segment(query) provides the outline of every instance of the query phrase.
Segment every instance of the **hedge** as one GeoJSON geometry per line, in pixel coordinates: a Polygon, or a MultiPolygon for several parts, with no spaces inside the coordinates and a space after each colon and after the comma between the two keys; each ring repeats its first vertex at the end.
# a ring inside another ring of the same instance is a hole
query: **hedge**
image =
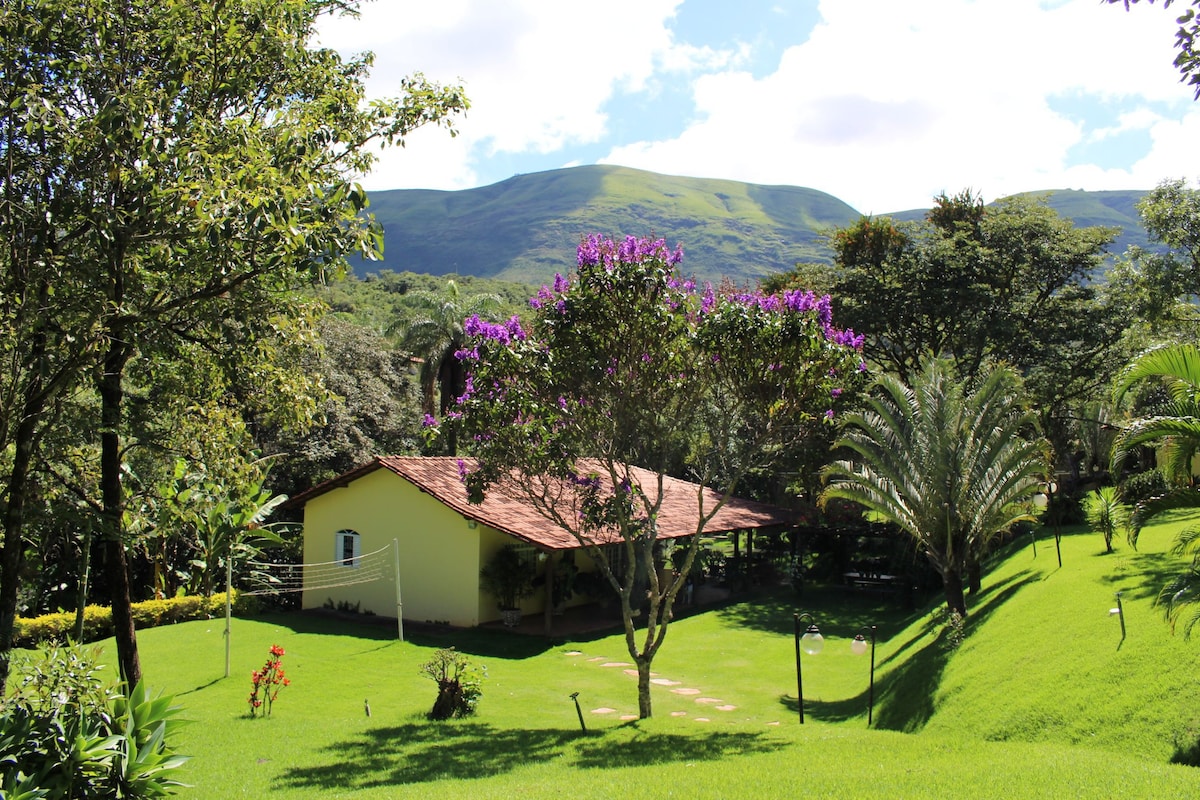
{"type": "MultiPolygon", "coordinates": [[[[133,603],[132,608],[135,627],[140,630],[178,622],[219,617],[225,615],[225,593],[220,593],[207,598],[199,596],[187,596],[133,603]]],[[[73,640],[76,634],[76,612],[59,612],[31,618],[19,618],[15,620],[13,646],[23,648],[33,648],[45,642],[73,640]]],[[[110,608],[89,604],[84,610],[83,638],[80,644],[106,638],[114,634],[110,608]]],[[[254,609],[254,597],[241,597],[235,588],[233,592],[233,611],[238,614],[251,613],[254,609]]]]}

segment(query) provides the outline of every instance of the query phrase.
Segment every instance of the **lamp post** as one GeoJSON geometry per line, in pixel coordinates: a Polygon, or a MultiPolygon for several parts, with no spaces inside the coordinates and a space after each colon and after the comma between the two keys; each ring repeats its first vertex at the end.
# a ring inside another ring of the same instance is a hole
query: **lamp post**
{"type": "Polygon", "coordinates": [[[569,695],[569,699],[573,700],[576,708],[578,718],[581,726],[581,730],[585,733],[587,733],[586,727],[579,702],[578,700],[579,692],[575,692],[569,695]]]}
{"type": "Polygon", "coordinates": [[[1056,504],[1054,499],[1058,488],[1056,481],[1049,481],[1046,486],[1048,494],[1048,508],[1050,511],[1054,526],[1057,559],[1059,568],[1061,569],[1062,563],[1060,537],[1060,521],[1061,510],[1056,504]]]}
{"type": "Polygon", "coordinates": [[[1122,644],[1126,637],[1126,629],[1121,598],[1121,592],[1116,592],[1115,597],[1117,605],[1109,611],[1110,616],[1117,616],[1120,622],[1121,636],[1121,640],[1122,644]]]}
{"type": "Polygon", "coordinates": [[[801,665],[801,649],[810,655],[816,655],[823,649],[824,640],[812,616],[807,613],[794,614],[794,630],[797,685],[797,693],[800,724],[804,724],[804,712],[801,665]],[[809,624],[805,632],[801,635],[801,624],[802,618],[807,619],[809,624]]]}
{"type": "Polygon", "coordinates": [[[872,726],[873,716],[873,703],[875,658],[876,626],[863,626],[851,642],[851,651],[856,655],[863,655],[868,650],[868,643],[863,634],[863,630],[869,630],[870,640],[869,644],[870,654],[870,660],[868,712],[868,727],[872,726]]]}

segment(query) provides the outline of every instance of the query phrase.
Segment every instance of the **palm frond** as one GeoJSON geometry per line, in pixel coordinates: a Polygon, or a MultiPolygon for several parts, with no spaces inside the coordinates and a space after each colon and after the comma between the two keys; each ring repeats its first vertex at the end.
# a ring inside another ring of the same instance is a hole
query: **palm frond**
{"type": "Polygon", "coordinates": [[[1113,397],[1118,402],[1134,385],[1151,378],[1165,378],[1172,398],[1179,400],[1190,398],[1194,401],[1200,394],[1200,349],[1196,345],[1175,343],[1156,347],[1137,356],[1118,376],[1114,386],[1113,397]]]}

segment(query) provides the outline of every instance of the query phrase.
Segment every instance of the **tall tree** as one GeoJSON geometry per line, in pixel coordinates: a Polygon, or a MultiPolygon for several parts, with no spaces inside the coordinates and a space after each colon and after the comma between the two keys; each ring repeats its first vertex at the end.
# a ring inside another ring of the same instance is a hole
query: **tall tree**
{"type": "Polygon", "coordinates": [[[135,0],[30,0],[5,6],[4,37],[40,51],[51,65],[34,90],[18,96],[14,115],[35,128],[27,137],[68,156],[54,164],[28,160],[29,183],[76,198],[69,215],[55,224],[76,234],[66,255],[84,266],[76,285],[94,293],[97,324],[80,332],[97,345],[96,389],[100,399],[100,487],[105,555],[121,673],[131,686],[140,677],[122,526],[124,503],[122,472],[128,433],[128,379],[138,362],[177,358],[186,344],[210,350],[225,370],[236,371],[261,354],[298,313],[291,291],[308,280],[342,269],[346,253],[374,255],[380,237],[363,213],[367,198],[352,180],[372,165],[372,142],[395,142],[423,123],[440,123],[466,106],[461,91],[430,84],[419,76],[401,82],[401,99],[364,104],[363,82],[371,57],[344,60],[333,51],[308,47],[318,17],[356,5],[342,0],[135,0]],[[72,35],[63,36],[45,20],[63,20],[72,35]]]}
{"type": "Polygon", "coordinates": [[[1112,374],[1119,364],[1123,331],[1132,323],[1123,298],[1097,289],[1104,251],[1116,231],[1100,227],[1077,228],[1040,200],[1014,196],[985,207],[977,194],[965,191],[953,196],[939,195],[923,223],[895,223],[889,219],[864,219],[833,234],[839,318],[866,335],[864,350],[873,361],[911,385],[930,356],[949,358],[963,379],[975,378],[992,361],[1009,363],[1022,375],[1031,404],[1038,409],[1042,431],[1062,461],[1076,449],[1072,444],[1085,403],[1106,396],[1112,374]]]}
{"type": "Polygon", "coordinates": [[[1142,222],[1150,236],[1159,246],[1151,250],[1131,249],[1126,258],[1117,264],[1112,280],[1124,302],[1161,331],[1168,326],[1189,335],[1197,322],[1196,304],[1200,299],[1200,189],[1190,187],[1184,179],[1167,179],[1139,200],[1138,207],[1142,222]]]}
{"type": "MultiPolygon", "coordinates": [[[[397,322],[393,329],[401,332],[401,347],[421,360],[420,377],[423,405],[426,414],[445,415],[465,389],[465,370],[457,354],[465,344],[464,320],[473,316],[494,320],[503,303],[497,295],[489,293],[464,296],[457,282],[449,279],[442,293],[419,291],[407,294],[404,304],[410,316],[397,322]]],[[[451,431],[447,443],[450,455],[456,454],[457,444],[451,431]]]]}
{"type": "Polygon", "coordinates": [[[271,471],[270,488],[292,496],[322,481],[345,472],[379,454],[410,454],[419,452],[421,444],[420,402],[407,355],[373,329],[329,315],[319,322],[320,347],[308,348],[287,366],[291,369],[318,377],[330,394],[322,405],[319,424],[301,433],[282,424],[258,424],[255,436],[258,448],[264,453],[279,456],[271,471]]]}
{"type": "Polygon", "coordinates": [[[977,562],[993,537],[1021,520],[1031,518],[1026,504],[1041,488],[1048,466],[1046,441],[1030,436],[1037,420],[1022,406],[1018,378],[1008,367],[994,368],[976,382],[959,382],[950,361],[932,358],[910,387],[891,374],[880,378],[877,392],[867,399],[865,410],[848,413],[842,421],[842,435],[834,445],[846,448],[854,455],[827,468],[828,485],[822,499],[842,498],[859,504],[904,529],[942,577],[948,611],[965,616],[967,611],[963,585],[969,565],[977,562]]]}
{"type": "Polygon", "coordinates": [[[923,223],[896,223],[888,218],[865,218],[833,233],[839,318],[866,335],[864,350],[870,359],[908,383],[915,379],[929,355],[950,358],[963,377],[975,377],[989,359],[1007,361],[1023,372],[1065,370],[1075,383],[1094,375],[1119,333],[1096,300],[1092,282],[1101,269],[1104,249],[1116,233],[1110,228],[1077,228],[1040,200],[1014,196],[984,207],[978,195],[965,191],[953,196],[939,195],[923,223]],[[1072,343],[1074,351],[1059,352],[1072,343]]]}
{"type": "Polygon", "coordinates": [[[619,596],[627,647],[638,668],[639,715],[651,716],[650,666],[665,638],[673,604],[697,552],[700,536],[693,536],[677,575],[661,581],[653,560],[658,538],[657,517],[664,500],[663,479],[683,445],[690,448],[688,461],[697,471],[689,475],[703,485],[719,470],[722,480],[720,502],[707,501],[705,492],[696,492],[696,534],[700,534],[747,472],[803,438],[810,422],[832,416],[860,382],[860,338],[832,326],[829,299],[798,291],[770,297],[757,293],[699,293],[676,273],[681,251],[670,252],[663,241],[630,237],[620,242],[590,236],[578,248],[577,273],[537,292],[532,329],[526,332],[515,316],[504,325],[469,319],[463,356],[470,367],[465,391],[454,412],[478,462],[464,477],[470,499],[477,501],[495,485],[525,500],[582,544],[619,596]],[[595,543],[615,534],[623,565],[613,566],[595,543]],[[634,612],[645,601],[645,614],[635,622],[634,612]]]}

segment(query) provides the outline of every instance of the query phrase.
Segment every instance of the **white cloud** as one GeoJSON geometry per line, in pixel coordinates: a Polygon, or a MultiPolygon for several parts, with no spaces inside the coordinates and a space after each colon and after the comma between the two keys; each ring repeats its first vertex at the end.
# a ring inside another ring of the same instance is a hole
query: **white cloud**
{"type": "Polygon", "coordinates": [[[674,39],[669,23],[683,0],[611,0],[603,4],[571,0],[446,0],[422,5],[381,0],[363,5],[363,20],[325,25],[322,40],[341,49],[374,49],[378,55],[369,90],[378,95],[393,92],[399,76],[419,70],[442,82],[464,81],[472,105],[455,140],[440,131],[418,132],[404,152],[387,154],[367,186],[464,188],[497,179],[478,158],[529,153],[555,154],[583,143],[609,148],[603,162],[675,174],[808,186],[832,193],[866,213],[927,206],[933,194],[970,187],[992,198],[1012,192],[1056,188],[1148,188],[1166,176],[1197,172],[1194,143],[1200,140],[1200,109],[1172,66],[1175,10],[1141,4],[1131,11],[1089,0],[1054,3],[1026,0],[820,0],[821,23],[812,31],[795,29],[791,15],[768,11],[777,46],[786,45],[776,65],[751,65],[757,53],[751,43],[732,50],[674,39]],[[680,74],[692,75],[693,112],[679,122],[679,135],[657,141],[611,141],[615,98],[624,92],[666,92],[680,74]],[[1152,143],[1149,152],[1130,153],[1122,169],[1071,164],[1072,148],[1131,130],[1146,130],[1152,143]],[[1074,108],[1090,98],[1105,101],[1105,119],[1056,113],[1054,99],[1069,96],[1074,108]]]}
{"type": "Polygon", "coordinates": [[[666,24],[681,0],[610,0],[602,5],[560,0],[520,0],[498,3],[487,0],[461,0],[424,4],[389,2],[363,4],[361,20],[329,20],[321,29],[321,43],[345,51],[373,49],[377,55],[368,90],[375,95],[385,95],[397,85],[399,77],[419,70],[442,83],[463,82],[472,108],[458,125],[461,136],[451,144],[430,145],[428,137],[412,138],[412,153],[391,154],[367,183],[376,186],[395,186],[400,173],[423,176],[438,164],[446,171],[425,184],[406,179],[404,185],[433,185],[459,188],[474,181],[468,158],[482,147],[493,153],[553,152],[569,144],[597,142],[607,134],[608,122],[602,107],[618,91],[640,91],[662,70],[684,70],[728,62],[732,56],[708,48],[674,44],[666,24]]]}
{"type": "MultiPolygon", "coordinates": [[[[1052,111],[1050,98],[1063,93],[1183,102],[1189,99],[1170,63],[1173,24],[1151,7],[1129,12],[1079,0],[1046,10],[1035,0],[909,0],[860,0],[854,3],[826,0],[819,5],[823,19],[807,42],[787,50],[774,73],[757,80],[742,72],[703,76],[694,87],[699,120],[674,140],[616,146],[603,161],[678,174],[695,174],[702,164],[707,176],[808,186],[829,191],[867,213],[926,206],[935,193],[971,187],[991,198],[1019,191],[1077,186],[1086,181],[1091,189],[1116,188],[1101,181],[1144,180],[1160,159],[1147,157],[1136,172],[1067,167],[1068,151],[1088,135],[1081,124],[1052,111]]],[[[1166,130],[1154,140],[1158,152],[1182,137],[1166,130]]]]}

